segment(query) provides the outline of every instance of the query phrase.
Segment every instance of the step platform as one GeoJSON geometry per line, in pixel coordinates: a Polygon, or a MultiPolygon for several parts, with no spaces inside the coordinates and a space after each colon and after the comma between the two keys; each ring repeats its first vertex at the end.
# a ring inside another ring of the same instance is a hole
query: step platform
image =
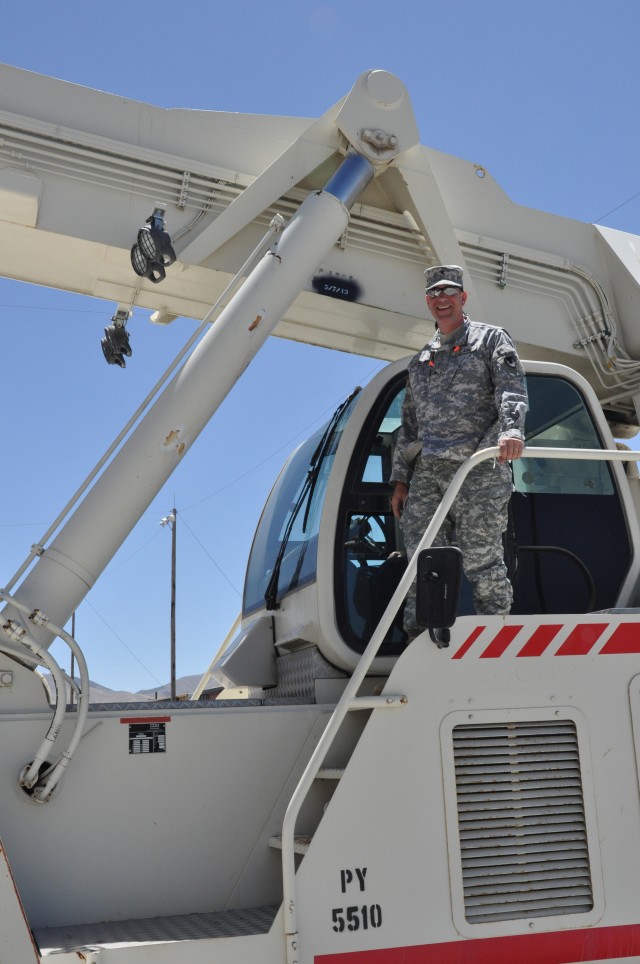
{"type": "Polygon", "coordinates": [[[43,959],[70,954],[89,953],[105,948],[124,947],[157,943],[190,942],[223,938],[245,937],[269,933],[280,906],[263,907],[130,920],[53,927],[36,930],[34,935],[43,959]]]}

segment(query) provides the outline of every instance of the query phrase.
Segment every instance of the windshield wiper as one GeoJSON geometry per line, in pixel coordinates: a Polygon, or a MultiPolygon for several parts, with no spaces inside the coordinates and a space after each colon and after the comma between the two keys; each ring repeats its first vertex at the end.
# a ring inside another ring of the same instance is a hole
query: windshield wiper
{"type": "MultiPolygon", "coordinates": [[[[278,609],[277,599],[282,562],[294,524],[301,509],[306,500],[306,507],[302,525],[302,532],[306,531],[309,516],[310,508],[323,460],[328,451],[330,443],[341,418],[344,412],[361,389],[357,387],[350,395],[335,411],[322,436],[311,458],[304,483],[288,520],[264,597],[267,611],[278,609]]],[[[292,584],[299,574],[304,556],[304,551],[302,551],[292,580],[292,584]]]]}

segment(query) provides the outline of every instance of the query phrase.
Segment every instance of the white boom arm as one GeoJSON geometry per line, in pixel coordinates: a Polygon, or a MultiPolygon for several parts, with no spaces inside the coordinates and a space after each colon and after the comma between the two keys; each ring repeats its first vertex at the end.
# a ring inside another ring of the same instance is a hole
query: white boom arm
{"type": "Polygon", "coordinates": [[[525,208],[512,202],[483,166],[420,146],[403,85],[384,71],[368,71],[348,96],[316,120],[158,108],[0,65],[0,263],[5,276],[115,301],[120,311],[151,307],[154,321],[166,323],[179,315],[203,319],[276,213],[291,215],[309,192],[319,190],[348,144],[376,163],[398,158],[363,193],[352,211],[349,230],[323,261],[323,274],[353,278],[359,294],[349,301],[324,296],[316,278],[308,278],[277,327],[275,335],[392,361],[421,349],[425,341],[424,266],[436,263],[457,263],[464,268],[470,316],[508,329],[524,358],[568,364],[589,380],[611,419],[637,424],[640,407],[640,329],[636,321],[640,278],[639,238],[525,208]],[[178,261],[160,285],[132,273],[129,252],[139,228],[156,204],[165,210],[178,261]],[[398,146],[384,145],[384,134],[392,127],[398,146]]]}
{"type": "MultiPolygon", "coordinates": [[[[400,150],[413,146],[414,127],[409,102],[401,85],[390,75],[377,71],[365,76],[364,82],[356,86],[344,104],[342,130],[358,149],[350,151],[323,191],[309,194],[272,249],[265,255],[104,472],[13,595],[17,603],[43,611],[53,623],[63,626],[134,526],[311,275],[348,226],[350,206],[378,169],[388,164],[400,150]],[[371,100],[388,101],[393,96],[398,106],[387,113],[393,128],[385,133],[383,149],[362,143],[357,136],[363,125],[355,122],[357,117],[371,112],[371,100]]],[[[25,618],[10,604],[3,616],[4,628],[15,634],[17,625],[25,618]]],[[[32,627],[29,634],[41,647],[51,643],[51,634],[45,629],[32,627]]]]}

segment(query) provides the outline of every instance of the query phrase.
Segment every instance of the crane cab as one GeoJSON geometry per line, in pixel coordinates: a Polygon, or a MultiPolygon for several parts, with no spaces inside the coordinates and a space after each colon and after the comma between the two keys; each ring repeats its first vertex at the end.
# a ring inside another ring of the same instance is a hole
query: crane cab
{"type": "MultiPolygon", "coordinates": [[[[287,679],[299,678],[293,696],[318,696],[318,681],[348,675],[368,642],[407,564],[401,528],[391,512],[389,478],[395,442],[400,423],[408,359],[389,364],[364,390],[357,389],[337,411],[330,423],[301,445],[287,461],[267,501],[254,538],[244,589],[242,631],[214,670],[230,686],[259,686],[281,696],[289,692],[287,679]]],[[[601,408],[589,384],[570,368],[537,361],[526,365],[530,405],[527,421],[527,457],[513,464],[514,487],[504,551],[514,589],[513,614],[585,613],[635,605],[637,598],[639,532],[635,504],[639,482],[620,463],[536,459],[535,447],[602,449],[616,447],[601,408]]],[[[374,662],[371,672],[385,676],[407,644],[400,608],[374,662]]],[[[463,584],[458,617],[474,619],[469,588],[463,584]]]]}

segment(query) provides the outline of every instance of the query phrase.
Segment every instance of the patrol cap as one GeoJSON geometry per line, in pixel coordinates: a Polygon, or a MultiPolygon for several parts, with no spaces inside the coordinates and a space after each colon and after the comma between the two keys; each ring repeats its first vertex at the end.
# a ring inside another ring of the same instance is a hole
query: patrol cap
{"type": "Polygon", "coordinates": [[[426,291],[439,286],[456,286],[463,290],[463,270],[460,266],[454,265],[437,265],[426,269],[425,273],[426,285],[426,291]]]}

